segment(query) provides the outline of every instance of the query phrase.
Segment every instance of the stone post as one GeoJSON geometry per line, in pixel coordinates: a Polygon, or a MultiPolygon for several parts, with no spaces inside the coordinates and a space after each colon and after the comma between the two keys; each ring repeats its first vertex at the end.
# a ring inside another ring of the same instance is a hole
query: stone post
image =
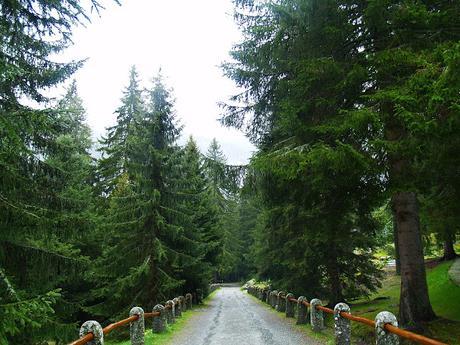
{"type": "Polygon", "coordinates": [[[277,298],[278,292],[279,291],[275,290],[271,292],[271,300],[270,304],[272,308],[276,308],[277,298]]]}
{"type": "Polygon", "coordinates": [[[269,288],[266,293],[266,298],[265,302],[268,304],[272,303],[271,302],[271,291],[269,288]]]}
{"type": "Polygon", "coordinates": [[[172,300],[168,300],[165,304],[166,314],[166,319],[168,324],[173,324],[175,321],[175,305],[173,301],[172,300]]]}
{"type": "Polygon", "coordinates": [[[276,309],[278,312],[285,312],[286,310],[286,305],[285,292],[281,291],[278,294],[277,298],[277,302],[276,309]]]}
{"type": "Polygon", "coordinates": [[[185,312],[187,310],[185,301],[185,297],[184,296],[180,296],[177,298],[179,298],[181,310],[181,313],[185,312]]]}
{"type": "Polygon", "coordinates": [[[394,314],[385,311],[378,313],[375,319],[376,343],[376,345],[399,345],[399,338],[397,335],[387,332],[384,328],[385,324],[390,324],[396,327],[398,326],[398,321],[394,314]]]}
{"type": "Polygon", "coordinates": [[[165,309],[163,305],[159,304],[157,304],[153,309],[153,313],[158,312],[161,314],[153,317],[153,325],[152,329],[153,333],[160,333],[165,331],[166,329],[165,314],[165,309]]]}
{"type": "Polygon", "coordinates": [[[308,312],[307,306],[303,304],[303,302],[307,302],[307,298],[303,296],[301,296],[298,298],[297,307],[297,319],[296,323],[297,325],[302,324],[306,324],[307,322],[307,310],[308,312]]]}
{"type": "Polygon", "coordinates": [[[177,297],[173,299],[174,307],[174,318],[181,317],[181,307],[179,297],[178,299],[177,297]]]}
{"type": "Polygon", "coordinates": [[[130,335],[131,345],[144,345],[144,336],[145,328],[144,315],[144,311],[142,308],[138,307],[134,307],[130,310],[129,315],[130,317],[135,315],[139,316],[137,320],[130,323],[130,335]]]}
{"type": "Polygon", "coordinates": [[[197,295],[197,304],[202,304],[203,300],[203,293],[202,289],[197,289],[196,293],[197,295]]]}
{"type": "Polygon", "coordinates": [[[191,310],[192,309],[193,301],[193,297],[191,293],[187,293],[185,297],[186,302],[187,306],[186,305],[187,310],[191,310]]]}
{"type": "Polygon", "coordinates": [[[288,293],[286,296],[286,317],[289,318],[293,318],[295,314],[295,302],[289,300],[290,298],[294,298],[294,296],[292,293],[288,293]]]}
{"type": "Polygon", "coordinates": [[[351,345],[351,329],[350,320],[345,318],[340,315],[340,312],[350,313],[350,308],[347,304],[343,303],[338,303],[334,309],[334,321],[335,337],[335,341],[336,345],[351,345]]]}
{"type": "Polygon", "coordinates": [[[317,332],[321,331],[324,327],[324,324],[323,311],[316,308],[316,306],[321,306],[322,302],[318,299],[314,299],[310,301],[310,320],[311,326],[313,331],[317,332]]]}
{"type": "Polygon", "coordinates": [[[93,333],[94,337],[94,339],[86,344],[91,345],[103,345],[104,343],[104,339],[103,330],[101,326],[97,321],[91,320],[82,324],[79,331],[79,337],[83,337],[89,333],[93,333]]]}

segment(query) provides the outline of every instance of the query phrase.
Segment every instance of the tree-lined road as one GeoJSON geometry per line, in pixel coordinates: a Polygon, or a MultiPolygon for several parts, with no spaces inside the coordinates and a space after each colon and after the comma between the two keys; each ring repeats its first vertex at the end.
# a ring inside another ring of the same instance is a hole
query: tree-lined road
{"type": "Polygon", "coordinates": [[[260,345],[277,345],[320,344],[319,342],[308,337],[297,328],[292,319],[282,319],[252,298],[238,287],[222,287],[216,294],[207,307],[194,310],[194,314],[191,319],[182,330],[175,335],[171,344],[192,345],[237,345],[241,344],[260,345]]]}

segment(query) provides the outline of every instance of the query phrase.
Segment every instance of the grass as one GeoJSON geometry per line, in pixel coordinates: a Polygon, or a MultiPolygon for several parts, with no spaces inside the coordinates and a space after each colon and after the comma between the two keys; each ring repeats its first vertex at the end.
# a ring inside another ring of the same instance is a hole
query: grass
{"type": "MultiPolygon", "coordinates": [[[[433,268],[427,269],[427,277],[430,299],[434,310],[439,318],[425,325],[426,328],[425,335],[450,344],[460,344],[460,287],[456,286],[449,278],[448,271],[453,261],[442,263],[433,268]]],[[[393,273],[389,273],[387,277],[383,282],[382,288],[368,299],[357,301],[351,305],[353,314],[372,319],[381,311],[386,310],[391,312],[397,315],[399,306],[400,278],[393,273]]],[[[372,342],[374,335],[373,330],[365,325],[359,324],[352,322],[352,332],[356,338],[366,342],[372,342]]]]}
{"type": "MultiPolygon", "coordinates": [[[[427,269],[427,278],[431,303],[438,319],[426,324],[426,330],[424,335],[447,343],[451,345],[460,345],[460,287],[456,286],[449,278],[448,271],[453,261],[442,263],[433,268],[427,269]]],[[[383,282],[383,286],[379,291],[367,299],[358,300],[351,304],[351,310],[353,314],[368,318],[373,320],[380,311],[389,311],[397,315],[399,303],[400,282],[400,278],[390,271],[383,282]]],[[[328,345],[334,344],[333,320],[332,315],[325,315],[325,324],[326,328],[320,333],[316,333],[312,331],[309,325],[305,326],[297,326],[310,337],[315,339],[328,345]]],[[[373,328],[360,323],[352,322],[352,330],[353,344],[375,344],[374,332],[373,328]]],[[[254,297],[253,298],[267,308],[276,313],[271,307],[254,297]]],[[[277,313],[280,317],[284,318],[284,314],[277,313]]]]}
{"type": "MultiPolygon", "coordinates": [[[[150,329],[145,332],[145,344],[147,345],[151,344],[160,345],[164,345],[169,343],[177,331],[183,328],[194,315],[193,309],[182,313],[181,317],[176,319],[174,324],[166,326],[166,331],[162,333],[152,333],[152,330],[150,329]]],[[[119,340],[111,339],[109,334],[104,340],[104,345],[132,345],[129,339],[121,341],[119,340]]],[[[207,308],[211,299],[216,295],[217,289],[211,293],[211,294],[207,296],[203,302],[204,303],[198,307],[200,308],[207,308]]],[[[151,322],[146,321],[146,330],[151,323],[151,322]]]]}

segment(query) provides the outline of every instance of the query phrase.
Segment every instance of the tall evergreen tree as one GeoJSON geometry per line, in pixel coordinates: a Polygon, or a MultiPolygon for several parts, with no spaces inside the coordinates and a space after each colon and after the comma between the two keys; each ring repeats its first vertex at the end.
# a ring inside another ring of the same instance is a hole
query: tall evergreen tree
{"type": "MultiPolygon", "coordinates": [[[[53,305],[59,295],[49,290],[56,287],[56,272],[63,261],[68,261],[62,247],[56,247],[57,241],[46,242],[62,229],[54,229],[55,219],[60,216],[57,206],[59,199],[50,183],[61,176],[61,172],[47,162],[48,157],[58,150],[56,140],[65,131],[55,110],[44,109],[46,98],[42,93],[43,89],[52,87],[67,79],[81,64],[80,62],[62,63],[55,62],[52,57],[66,48],[71,42],[71,29],[73,25],[88,19],[81,3],[76,1],[64,2],[15,0],[1,3],[2,13],[0,24],[1,39],[0,62],[1,77],[0,86],[0,259],[1,285],[8,287],[0,294],[1,308],[0,342],[28,344],[41,339],[52,339],[59,332],[53,319],[53,305]],[[36,109],[23,104],[26,97],[41,104],[41,109],[36,109]],[[44,278],[52,278],[50,284],[40,284],[39,274],[44,278]],[[16,335],[28,328],[27,337],[16,335]]],[[[96,1],[90,1],[96,9],[101,8],[96,1]]]]}
{"type": "Polygon", "coordinates": [[[101,145],[102,159],[100,160],[99,169],[101,177],[104,180],[105,192],[110,192],[115,186],[119,177],[126,173],[130,158],[129,153],[129,138],[134,135],[135,126],[144,116],[146,111],[143,96],[142,90],[139,84],[139,77],[135,66],[132,66],[129,73],[129,81],[128,85],[124,91],[121,101],[122,104],[115,112],[117,116],[117,121],[116,125],[108,128],[107,137],[103,138],[100,143],[101,145]]]}
{"type": "Polygon", "coordinates": [[[244,107],[228,106],[222,123],[238,127],[247,125],[249,137],[259,146],[259,152],[252,163],[255,170],[264,207],[265,225],[258,228],[264,233],[257,238],[265,249],[258,250],[266,259],[259,272],[262,276],[271,278],[287,287],[297,286],[310,294],[323,294],[332,303],[372,291],[378,284],[378,273],[371,256],[375,226],[370,212],[379,200],[380,182],[378,176],[378,169],[367,147],[367,139],[373,130],[359,117],[347,118],[346,113],[355,109],[367,76],[366,69],[360,66],[360,48],[359,35],[350,18],[357,18],[359,8],[346,2],[328,1],[292,1],[262,3],[239,1],[242,11],[236,14],[246,39],[231,52],[236,62],[223,65],[226,73],[247,91],[237,96],[232,100],[250,105],[244,107]],[[317,286],[302,287],[302,282],[313,275],[323,277],[317,286]],[[251,120],[247,122],[244,115],[251,113],[251,120]]]}

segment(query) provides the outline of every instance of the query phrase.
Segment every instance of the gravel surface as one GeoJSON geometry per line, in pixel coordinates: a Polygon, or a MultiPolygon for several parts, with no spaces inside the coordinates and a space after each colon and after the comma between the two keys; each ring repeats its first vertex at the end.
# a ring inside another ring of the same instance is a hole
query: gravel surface
{"type": "Polygon", "coordinates": [[[241,291],[239,287],[223,287],[217,291],[215,296],[209,303],[207,307],[194,310],[194,314],[186,326],[173,337],[171,344],[182,345],[288,345],[308,344],[315,345],[322,344],[310,338],[299,330],[295,325],[294,319],[283,319],[256,301],[245,292],[241,291]]]}

